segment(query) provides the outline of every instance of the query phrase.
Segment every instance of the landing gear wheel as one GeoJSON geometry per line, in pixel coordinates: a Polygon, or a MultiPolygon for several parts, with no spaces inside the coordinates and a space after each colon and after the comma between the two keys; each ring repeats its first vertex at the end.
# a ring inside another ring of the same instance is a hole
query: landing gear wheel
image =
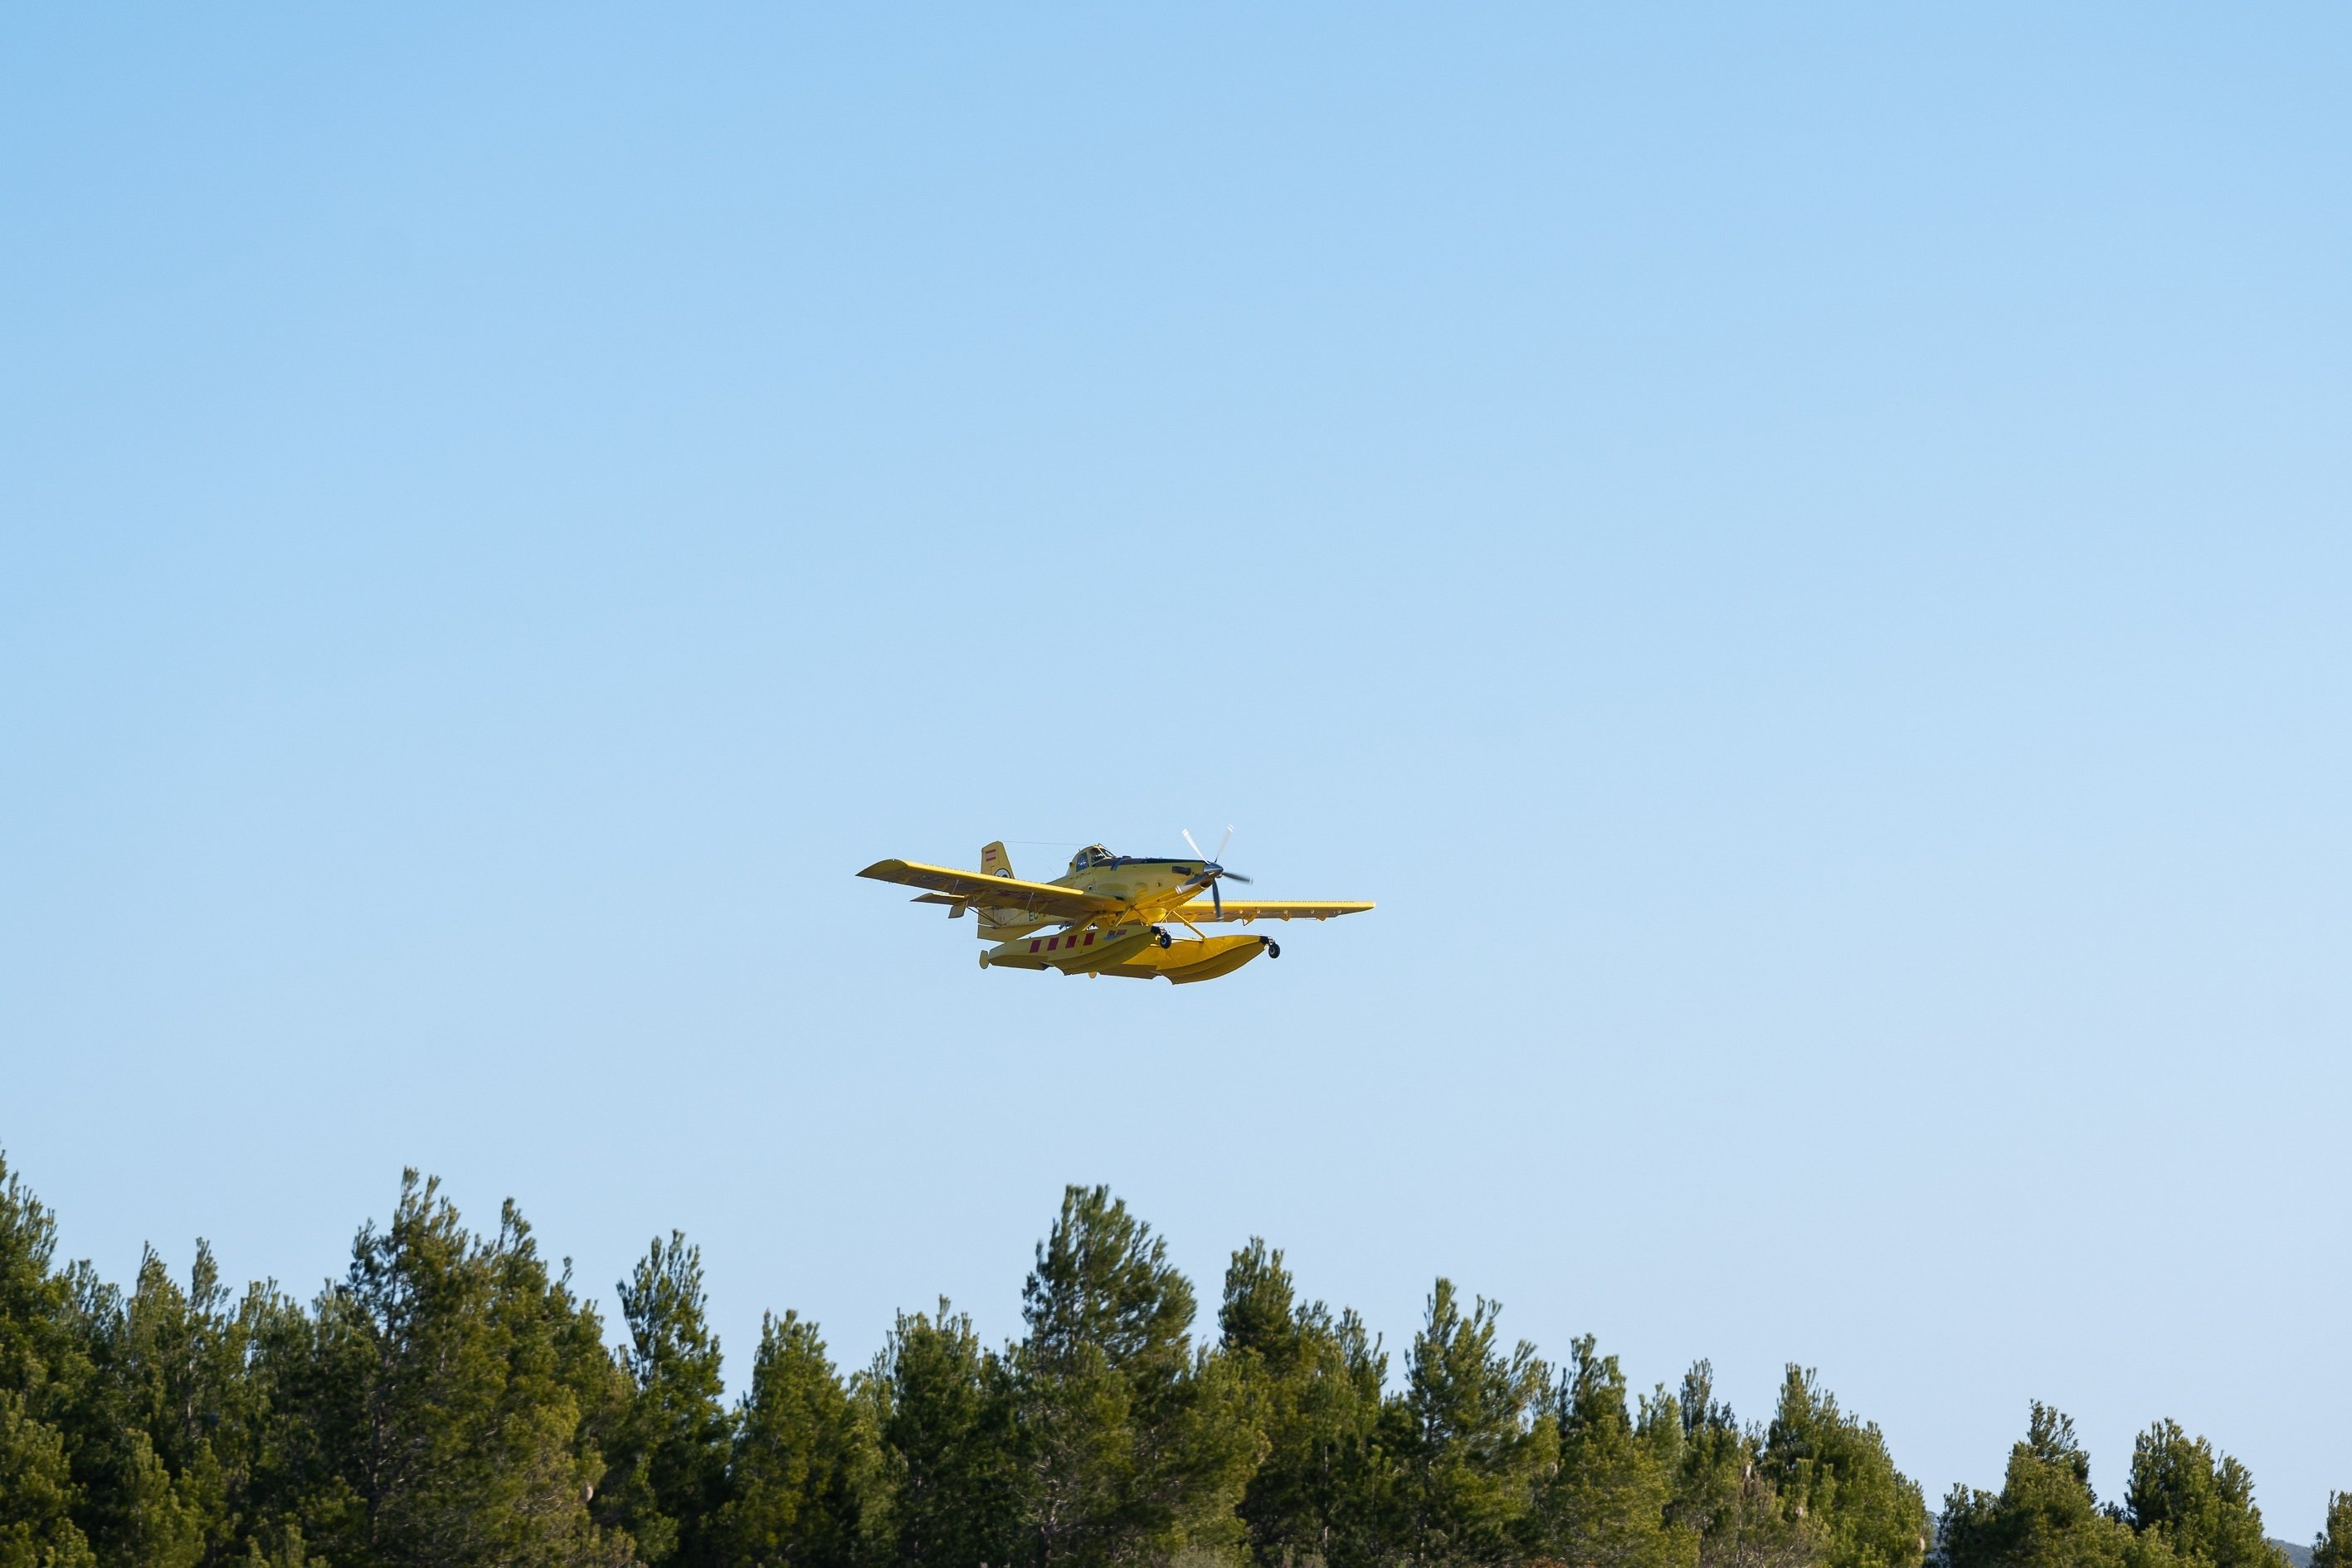
{"type": "Polygon", "coordinates": [[[1281,952],[1278,943],[1268,938],[1266,944],[1268,957],[1274,959],[1278,959],[1281,952]]]}
{"type": "Polygon", "coordinates": [[[1172,936],[1164,930],[1160,930],[1157,931],[1158,945],[1162,949],[1169,949],[1172,944],[1172,936]]]}

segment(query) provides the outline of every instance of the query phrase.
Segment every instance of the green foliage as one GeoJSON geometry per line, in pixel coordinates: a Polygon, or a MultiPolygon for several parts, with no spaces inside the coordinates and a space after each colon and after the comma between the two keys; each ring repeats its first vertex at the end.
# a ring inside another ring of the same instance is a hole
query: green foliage
{"type": "MultiPolygon", "coordinates": [[[[306,1304],[262,1283],[233,1296],[204,1243],[184,1281],[149,1251],[127,1293],[56,1258],[56,1223],[0,1159],[0,1568],[1386,1568],[1444,1564],[1586,1568],[1922,1568],[1927,1513],[1880,1436],[1792,1365],[1769,1425],[1741,1427],[1698,1362],[1679,1387],[1633,1400],[1618,1361],[1580,1338],[1556,1378],[1526,1342],[1503,1349],[1496,1305],[1438,1279],[1394,1390],[1386,1355],[1355,1314],[1301,1299],[1281,1253],[1255,1237],[1227,1267],[1213,1344],[1194,1343],[1195,1294],[1158,1238],[1103,1187],[1068,1188],[1024,1288],[1024,1335],[994,1350],[943,1300],[933,1315],[902,1313],[868,1372],[844,1378],[814,1326],[792,1312],[766,1317],[740,1400],[729,1410],[698,1249],[677,1233],[656,1240],[619,1288],[623,1342],[547,1264],[511,1203],[490,1236],[470,1232],[435,1184],[407,1173],[388,1224],[362,1227],[345,1276],[306,1304]]],[[[2167,1420],[2140,1436],[2123,1502],[2102,1509],[2070,1422],[2038,1404],[1997,1493],[1956,1487],[1946,1502],[1936,1568],[2277,1568],[2244,1467],[2167,1420]]],[[[2352,1495],[2332,1496],[2314,1568],[2352,1568],[2352,1495]]]]}
{"type": "Polygon", "coordinates": [[[1759,1467],[1780,1494],[1784,1514],[1806,1521],[1829,1568],[1917,1568],[1927,1547],[1928,1519],[1921,1490],[1895,1467],[1876,1424],[1857,1421],[1841,1412],[1834,1397],[1819,1388],[1813,1371],[1787,1366],[1780,1398],[1759,1457],[1759,1467]]]}
{"type": "Polygon", "coordinates": [[[2185,1563],[2210,1564],[2211,1568],[2286,1568],[2284,1555],[2267,1542],[2259,1510],[2253,1502],[2252,1478],[2239,1460],[2224,1455],[2218,1460],[2205,1438],[2190,1439],[2174,1421],[2158,1421],[2137,1439],[2126,1500],[2126,1516],[2136,1531],[2162,1540],[2185,1563]]]}
{"type": "Polygon", "coordinates": [[[2352,1568],[2352,1491],[2330,1493],[2324,1526],[2315,1541],[2310,1568],[2352,1568]]]}
{"type": "Polygon", "coordinates": [[[2089,1482],[2090,1458],[2077,1442],[2070,1418],[2037,1402],[2032,1406],[2028,1436],[2012,1448],[2001,1490],[1997,1494],[1956,1486],[1947,1499],[1942,1523],[1941,1568],[2168,1568],[2171,1557],[2159,1542],[2142,1542],[2126,1523],[2100,1509],[2089,1482]]]}
{"type": "Polygon", "coordinates": [[[1232,1257],[1219,1315],[1223,1348],[1246,1387],[1265,1442],[1265,1453],[1248,1482],[1238,1508],[1254,1557],[1263,1563],[1371,1563],[1381,1560],[1380,1527],[1391,1482],[1387,1457],[1378,1445],[1388,1360],[1351,1310],[1334,1317],[1322,1302],[1298,1303],[1281,1254],[1256,1238],[1232,1257]]]}
{"type": "Polygon", "coordinates": [[[1390,1541],[1404,1561],[1418,1563],[1494,1563],[1516,1560],[1537,1480],[1556,1458],[1558,1433],[1550,1414],[1542,1412],[1549,1370],[1524,1341],[1507,1354],[1496,1349],[1498,1304],[1480,1298],[1465,1316],[1452,1281],[1440,1278],[1430,1295],[1425,1320],[1408,1353],[1406,1394],[1384,1424],[1400,1461],[1396,1515],[1390,1541]]]}
{"type": "Polygon", "coordinates": [[[89,1383],[92,1368],[72,1331],[72,1293],[52,1266],[56,1241],[55,1220],[0,1157],[0,1568],[83,1568],[95,1561],[88,1540],[73,1515],[79,1500],[66,1432],[58,1422],[89,1383]]]}
{"type": "Polygon", "coordinates": [[[232,1504],[253,1468],[257,1389],[246,1373],[253,1311],[232,1309],[208,1247],[199,1241],[188,1287],[177,1285],[152,1248],[143,1258],[135,1286],[127,1300],[90,1279],[79,1284],[76,1310],[94,1368],[74,1415],[86,1504],[81,1516],[102,1562],[184,1568],[234,1551],[232,1504]]]}
{"type": "Polygon", "coordinates": [[[1574,1360],[1553,1391],[1550,1411],[1559,1434],[1559,1466],[1538,1494],[1537,1538],[1547,1555],[1582,1568],[1696,1568],[1700,1532],[1672,1507],[1685,1436],[1677,1401],[1663,1393],[1644,1403],[1638,1425],[1628,1408],[1626,1385],[1615,1356],[1599,1356],[1592,1337],[1587,1335],[1572,1343],[1574,1360]]]}
{"type": "Polygon", "coordinates": [[[622,1357],[633,1392],[604,1446],[609,1468],[593,1511],[600,1521],[626,1531],[645,1563],[701,1568],[725,1561],[711,1527],[728,1500],[730,1427],[725,1408],[719,1343],[708,1327],[699,1249],[675,1231],[666,1242],[657,1237],[618,1291],[630,1341],[622,1357]]]}
{"type": "Polygon", "coordinates": [[[789,1313],[764,1318],[750,1389],[738,1410],[732,1454],[733,1496],[722,1511],[720,1530],[728,1544],[728,1561],[755,1568],[845,1568],[858,1559],[862,1504],[874,1467],[873,1437],[829,1358],[816,1327],[789,1313]]]}
{"type": "Polygon", "coordinates": [[[1260,1453],[1245,1373],[1220,1352],[1195,1355],[1189,1340],[1195,1302],[1191,1284],[1167,1262],[1165,1245],[1102,1187],[1070,1187],[1023,1290],[1028,1337],[1013,1350],[1017,1507],[1026,1558],[1046,1568],[1156,1560],[1187,1551],[1214,1554],[1238,1546],[1242,1531],[1234,1510],[1260,1453]]]}
{"type": "Polygon", "coordinates": [[[582,1566],[630,1561],[627,1539],[598,1529],[586,1508],[604,1467],[589,1434],[626,1403],[626,1379],[605,1348],[596,1316],[548,1274],[521,1215],[508,1204],[494,1238],[467,1232],[453,1206],[409,1172],[388,1227],[362,1229],[346,1279],[320,1297],[306,1343],[284,1347],[305,1361],[288,1379],[286,1413],[305,1434],[289,1467],[299,1530],[340,1568],[397,1564],[582,1566]]]}
{"type": "Polygon", "coordinates": [[[36,1416],[54,1388],[67,1392],[88,1367],[68,1331],[71,1296],[67,1280],[53,1269],[56,1237],[55,1220],[0,1156],[0,1389],[15,1394],[33,1406],[36,1416]]]}
{"type": "Polygon", "coordinates": [[[1674,1412],[1682,1432],[1667,1517],[1696,1533],[1699,1568],[1803,1568],[1820,1560],[1815,1534],[1806,1518],[1782,1507],[1778,1491],[1759,1466],[1756,1436],[1739,1427],[1729,1406],[1713,1398],[1712,1365],[1702,1359],[1685,1373],[1674,1412]]]}
{"type": "Polygon", "coordinates": [[[0,1390],[0,1568],[89,1568],[97,1561],[71,1513],[76,1496],[62,1432],[32,1417],[20,1393],[0,1390]]]}
{"type": "Polygon", "coordinates": [[[913,1568],[941,1563],[1003,1563],[1012,1560],[1016,1532],[1012,1464],[1014,1401],[1009,1371],[1002,1360],[982,1347],[967,1316],[955,1313],[942,1298],[936,1317],[901,1313],[873,1381],[882,1396],[880,1428],[887,1516],[882,1560],[913,1568]]]}

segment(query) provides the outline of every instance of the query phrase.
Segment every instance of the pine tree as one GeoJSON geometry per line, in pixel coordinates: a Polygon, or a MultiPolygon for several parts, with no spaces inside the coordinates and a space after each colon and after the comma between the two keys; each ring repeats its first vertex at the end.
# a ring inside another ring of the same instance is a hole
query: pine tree
{"type": "Polygon", "coordinates": [[[1576,1568],[1696,1568],[1699,1531],[1674,1518],[1671,1507],[1685,1436],[1678,1402],[1663,1393],[1645,1404],[1639,1427],[1627,1409],[1625,1384],[1615,1357],[1597,1355],[1592,1336],[1573,1342],[1574,1364],[1563,1373],[1552,1394],[1551,1413],[1559,1435],[1558,1467],[1538,1490],[1535,1538],[1547,1554],[1576,1568]]]}
{"type": "Polygon", "coordinates": [[[720,1545],[710,1528],[727,1500],[730,1440],[719,1342],[707,1324],[700,1250],[674,1231],[667,1242],[657,1237],[617,1290],[631,1339],[623,1359],[633,1388],[626,1407],[604,1446],[609,1470],[595,1503],[598,1519],[626,1531],[645,1563],[709,1568],[719,1561],[720,1545]]]}
{"type": "Polygon", "coordinates": [[[1674,1406],[1682,1432],[1669,1518],[1696,1533],[1699,1568],[1801,1568],[1817,1561],[1820,1554],[1806,1521],[1782,1509],[1777,1489],[1757,1463],[1757,1439],[1739,1426],[1730,1406],[1714,1398],[1712,1363],[1701,1359],[1687,1371],[1674,1406]]]}
{"type": "Polygon", "coordinates": [[[2252,1477],[2239,1461],[2224,1454],[2218,1461],[2205,1438],[2190,1439],[2177,1423],[2168,1419],[2156,1423],[2137,1439],[2125,1505],[2126,1517],[2136,1531],[2158,1536],[2184,1561],[2215,1568],[2285,1568],[2285,1558],[2266,1539],[2259,1509],[2253,1503],[2252,1477]]]}
{"type": "Polygon", "coordinates": [[[1834,1397],[1819,1388],[1814,1372],[1788,1365],[1780,1398],[1759,1456],[1759,1466],[1780,1493],[1784,1509],[1807,1521],[1830,1568],[1917,1568],[1927,1546],[1928,1516],[1918,1487],[1896,1469],[1876,1424],[1861,1422],[1841,1413],[1834,1397]]]}
{"type": "Polygon", "coordinates": [[[732,1496],[720,1517],[730,1563],[750,1568],[844,1568],[856,1562],[862,1541],[863,1510],[875,1467],[874,1441],[828,1355],[816,1326],[788,1311],[782,1318],[764,1317],[749,1389],[737,1410],[732,1454],[732,1496]]]}
{"type": "Polygon", "coordinates": [[[1387,1361],[1352,1311],[1335,1318],[1321,1302],[1298,1303],[1281,1254],[1255,1238],[1231,1258],[1220,1314],[1223,1349],[1241,1372],[1266,1439],[1266,1454],[1252,1475],[1238,1508],[1255,1558],[1263,1564],[1351,1564],[1375,1563],[1389,1472],[1377,1441],[1387,1361]]]}
{"type": "Polygon", "coordinates": [[[2032,1406],[2028,1436],[2012,1448],[2001,1490],[1997,1494],[1956,1485],[1945,1500],[1937,1568],[2177,1568],[2171,1554],[2159,1540],[2137,1538],[2125,1522],[2100,1508],[2089,1482],[2090,1463],[2067,1416],[2036,1401],[2032,1406]]]}
{"type": "Polygon", "coordinates": [[[1392,1544],[1405,1560],[1416,1563],[1499,1563],[1512,1561],[1538,1476],[1553,1462],[1557,1450],[1557,1428],[1549,1414],[1539,1414],[1549,1381],[1548,1370],[1524,1341],[1507,1355],[1496,1348],[1498,1304],[1479,1298],[1465,1317],[1452,1281],[1440,1278],[1433,1289],[1424,1322],[1408,1355],[1406,1391],[1387,1421],[1400,1464],[1392,1544]]]}
{"type": "Polygon", "coordinates": [[[56,1243],[55,1219],[0,1158],[0,1568],[87,1568],[96,1561],[87,1538],[72,1515],[79,1498],[63,1429],[54,1419],[75,1402],[92,1373],[86,1350],[70,1331],[70,1294],[65,1280],[52,1267],[56,1243]]]}
{"type": "Polygon", "coordinates": [[[2310,1568],[2352,1568],[2352,1491],[2330,1492],[2324,1526],[2315,1540],[2310,1568]]]}
{"type": "Polygon", "coordinates": [[[1043,1568],[1118,1563],[1237,1545],[1242,1529],[1234,1510],[1257,1455],[1258,1437],[1240,1373],[1221,1352],[1194,1356],[1189,1337],[1195,1302],[1191,1284],[1167,1262],[1165,1245],[1103,1187],[1071,1187],[1024,1288],[1024,1312],[1029,1333],[1014,1352],[1020,1512],[1029,1556],[1043,1568]]]}
{"type": "MultiPolygon", "coordinates": [[[[238,1531],[247,1543],[237,1562],[305,1558],[311,1542],[355,1542],[366,1538],[365,1503],[346,1468],[361,1448],[355,1423],[364,1413],[368,1355],[363,1339],[332,1330],[321,1318],[333,1296],[331,1289],[319,1297],[320,1316],[272,1287],[257,1286],[248,1291],[239,1313],[247,1350],[247,1394],[253,1423],[238,1531]]],[[[336,1563],[361,1563],[361,1547],[336,1563]]]]}
{"type": "Polygon", "coordinates": [[[71,1514],[77,1495],[61,1431],[30,1415],[24,1396],[15,1390],[0,1390],[0,1568],[94,1568],[97,1560],[71,1514]]]}
{"type": "Polygon", "coordinates": [[[362,1229],[346,1280],[321,1296],[315,1319],[270,1345],[290,1396],[278,1424],[293,1449],[283,1461],[295,1492],[292,1524],[340,1568],[590,1568],[630,1560],[627,1539],[599,1530],[586,1508],[604,1468],[589,1434],[625,1399],[625,1379],[602,1343],[601,1324],[562,1279],[551,1279],[520,1213],[509,1203],[495,1237],[472,1237],[437,1188],[408,1172],[390,1226],[362,1229]]]}
{"type": "Polygon", "coordinates": [[[980,1345],[970,1321],[941,1299],[935,1317],[901,1313],[877,1370],[875,1384],[883,1393],[881,1431],[888,1495],[885,1560],[914,1568],[940,1563],[1003,1564],[1013,1557],[1016,1531],[1009,1460],[1014,1411],[1009,1373],[1001,1360],[980,1345]]]}
{"type": "Polygon", "coordinates": [[[182,1288],[150,1248],[128,1299],[110,1289],[86,1290],[80,1307],[96,1369],[75,1436],[90,1500],[87,1525],[102,1562],[181,1568],[246,1555],[240,1534],[255,1510],[251,1489],[265,1399],[247,1363],[258,1300],[233,1308],[208,1247],[199,1240],[188,1286],[182,1288]]]}

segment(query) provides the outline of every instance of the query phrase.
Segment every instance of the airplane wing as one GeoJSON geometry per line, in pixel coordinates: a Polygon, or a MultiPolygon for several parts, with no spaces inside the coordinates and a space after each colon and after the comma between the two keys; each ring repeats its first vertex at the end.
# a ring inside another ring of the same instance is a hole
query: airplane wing
{"type": "Polygon", "coordinates": [[[861,877],[919,888],[950,898],[919,900],[937,902],[964,901],[985,910],[1021,910],[1040,920],[1076,921],[1122,909],[1121,903],[1069,888],[887,858],[858,872],[861,877]]]}
{"type": "Polygon", "coordinates": [[[1370,901],[1310,901],[1223,899],[1222,917],[1205,895],[1194,902],[1189,902],[1170,912],[1172,917],[1195,924],[1212,923],[1221,920],[1225,922],[1248,922],[1263,919],[1283,920],[1307,919],[1318,921],[1372,910],[1376,906],[1370,901]]]}

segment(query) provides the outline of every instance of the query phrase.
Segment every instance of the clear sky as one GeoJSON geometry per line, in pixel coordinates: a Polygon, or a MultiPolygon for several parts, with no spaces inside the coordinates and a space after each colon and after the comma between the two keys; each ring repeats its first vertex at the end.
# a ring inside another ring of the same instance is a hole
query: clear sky
{"type": "Polygon", "coordinates": [[[814,1315],[845,1364],[945,1290],[999,1338],[1064,1182],[1110,1182],[1213,1299],[1226,1251],[1256,1233],[1402,1347],[1443,1272],[1554,1355],[1590,1331],[1646,1386],[1706,1354],[1742,1415],[1761,1415],[1784,1361],[1811,1363],[1927,1488],[1993,1483],[2037,1396],[2075,1415],[2113,1496],[2137,1428],[2168,1415],[2249,1461],[2273,1532],[2308,1540],[2330,1487],[2352,1488],[2352,97],[2344,7],[644,7],[12,8],[0,42],[0,1145],[110,1276],[212,1237],[228,1272],[315,1289],[415,1163],[486,1224],[510,1194],[599,1298],[657,1230],[702,1242],[722,1338],[740,1356],[764,1308],[814,1315]],[[980,972],[971,929],[851,874],[885,855],[970,864],[991,837],[1043,874],[1087,840],[1154,854],[1226,826],[1259,893],[1377,899],[1376,914],[1287,932],[1284,957],[1197,988],[980,972]]]}

